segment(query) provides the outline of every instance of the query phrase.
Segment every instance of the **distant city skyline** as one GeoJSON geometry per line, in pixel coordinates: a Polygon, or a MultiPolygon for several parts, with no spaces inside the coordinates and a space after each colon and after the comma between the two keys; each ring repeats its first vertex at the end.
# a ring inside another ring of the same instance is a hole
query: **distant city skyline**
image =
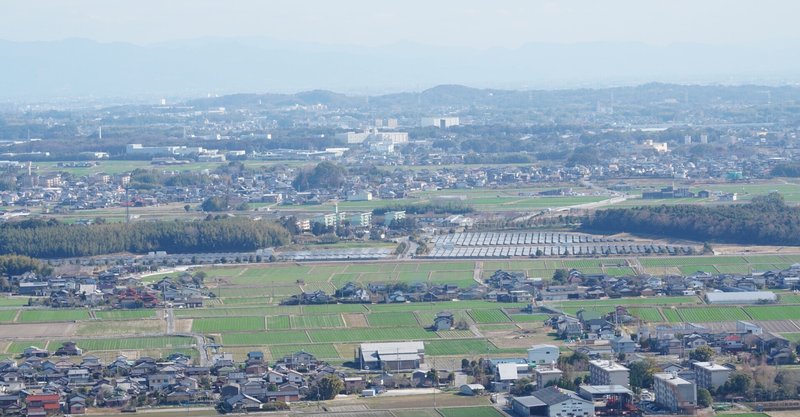
{"type": "Polygon", "coordinates": [[[536,1],[510,0],[493,2],[470,0],[383,2],[360,0],[318,1],[194,0],[120,0],[5,0],[0,7],[0,39],[16,41],[41,41],[82,38],[103,42],[124,42],[143,44],[202,38],[233,37],[264,37],[278,40],[309,43],[376,46],[407,42],[436,46],[464,48],[516,48],[529,43],[636,42],[657,45],[688,43],[730,45],[775,41],[795,41],[800,39],[795,20],[800,11],[800,3],[776,0],[757,1],[691,0],[652,1],[630,0],[595,1],[591,0],[561,1],[536,1]]]}

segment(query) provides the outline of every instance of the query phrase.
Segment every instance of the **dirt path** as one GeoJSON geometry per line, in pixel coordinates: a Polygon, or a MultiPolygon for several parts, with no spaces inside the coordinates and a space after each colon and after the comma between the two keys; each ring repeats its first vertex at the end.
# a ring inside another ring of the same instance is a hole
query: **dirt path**
{"type": "Polygon", "coordinates": [[[483,284],[482,275],[483,266],[483,262],[481,261],[476,261],[473,273],[473,280],[477,282],[479,284],[483,284]]]}

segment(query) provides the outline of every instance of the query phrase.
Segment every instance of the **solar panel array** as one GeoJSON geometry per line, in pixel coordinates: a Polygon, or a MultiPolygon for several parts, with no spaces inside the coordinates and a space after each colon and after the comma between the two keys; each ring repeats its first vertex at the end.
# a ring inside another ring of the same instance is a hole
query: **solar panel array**
{"type": "Polygon", "coordinates": [[[438,236],[433,239],[434,248],[427,257],[440,258],[495,258],[528,257],[541,252],[541,256],[579,256],[612,255],[677,254],[688,253],[691,249],[687,246],[678,246],[640,243],[629,239],[609,238],[579,233],[547,232],[483,232],[479,233],[460,233],[438,236]]]}

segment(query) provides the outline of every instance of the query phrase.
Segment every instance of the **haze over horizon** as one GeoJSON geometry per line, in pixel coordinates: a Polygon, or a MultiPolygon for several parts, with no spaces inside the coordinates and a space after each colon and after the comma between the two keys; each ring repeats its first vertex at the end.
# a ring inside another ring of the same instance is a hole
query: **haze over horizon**
{"type": "Polygon", "coordinates": [[[310,1],[261,2],[249,0],[219,1],[119,1],[79,0],[66,3],[54,0],[24,1],[10,0],[0,7],[0,58],[15,65],[0,67],[0,97],[7,99],[95,96],[191,96],[245,92],[291,92],[314,89],[365,94],[420,90],[440,84],[463,84],[475,87],[538,89],[615,86],[651,82],[792,84],[798,82],[800,37],[792,20],[800,11],[800,4],[783,1],[648,1],[618,0],[607,2],[505,1],[492,5],[477,1],[406,2],[401,5],[352,0],[336,2],[310,1]]]}

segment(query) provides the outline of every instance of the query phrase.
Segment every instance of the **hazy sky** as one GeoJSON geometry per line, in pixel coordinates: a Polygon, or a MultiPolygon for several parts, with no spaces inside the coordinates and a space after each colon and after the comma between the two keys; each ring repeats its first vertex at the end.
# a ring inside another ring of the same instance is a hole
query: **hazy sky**
{"type": "Polygon", "coordinates": [[[722,44],[796,39],[800,38],[797,17],[800,13],[800,0],[568,0],[541,1],[535,0],[313,0],[0,0],[0,39],[25,41],[36,40],[53,40],[78,37],[104,41],[123,41],[141,44],[180,39],[208,37],[262,36],[281,40],[360,45],[378,45],[407,41],[440,46],[469,47],[514,47],[530,42],[636,41],[654,44],[663,44],[687,42],[722,44]]]}

